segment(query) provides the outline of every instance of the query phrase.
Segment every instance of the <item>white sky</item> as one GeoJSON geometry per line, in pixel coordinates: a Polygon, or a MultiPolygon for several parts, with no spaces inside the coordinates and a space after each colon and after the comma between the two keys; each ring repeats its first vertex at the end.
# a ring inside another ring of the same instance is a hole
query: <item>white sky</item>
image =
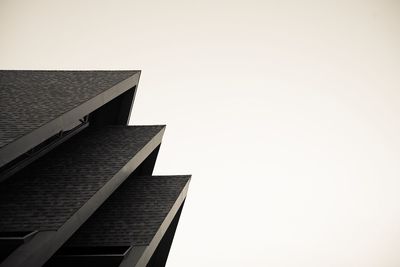
{"type": "Polygon", "coordinates": [[[142,69],[142,75],[133,113],[133,124],[168,124],[156,167],[156,174],[193,174],[192,182],[168,261],[169,267],[206,266],[255,266],[294,267],[347,266],[378,267],[400,266],[400,34],[400,1],[391,0],[361,1],[287,1],[220,1],[216,0],[190,1],[115,1],[0,0],[0,69],[142,69]]]}

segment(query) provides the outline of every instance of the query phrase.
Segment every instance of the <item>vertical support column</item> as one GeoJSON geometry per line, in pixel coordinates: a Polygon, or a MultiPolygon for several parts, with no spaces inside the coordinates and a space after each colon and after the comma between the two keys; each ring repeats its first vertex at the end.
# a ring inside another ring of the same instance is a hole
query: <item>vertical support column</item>
{"type": "Polygon", "coordinates": [[[157,146],[151,153],[135,170],[130,176],[151,176],[153,172],[158,154],[161,144],[157,146]]]}
{"type": "Polygon", "coordinates": [[[129,123],[129,119],[132,106],[136,92],[136,86],[135,86],[109,102],[104,105],[90,114],[89,119],[90,124],[97,127],[107,125],[126,125],[129,123]]]}
{"type": "Polygon", "coordinates": [[[184,201],[176,214],[170,225],[164,235],[156,249],[154,253],[150,259],[147,265],[147,267],[164,267],[166,263],[172,243],[176,230],[178,223],[184,204],[184,201]]]}

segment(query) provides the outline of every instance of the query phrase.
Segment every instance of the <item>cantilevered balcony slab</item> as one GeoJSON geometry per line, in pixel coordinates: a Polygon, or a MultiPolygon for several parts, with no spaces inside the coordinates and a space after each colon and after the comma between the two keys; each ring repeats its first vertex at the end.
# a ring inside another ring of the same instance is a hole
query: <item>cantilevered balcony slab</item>
{"type": "Polygon", "coordinates": [[[142,177],[130,176],[113,194],[50,260],[45,266],[106,266],[110,267],[121,266],[146,266],[150,261],[159,263],[153,266],[161,266],[165,263],[183,204],[186,197],[190,176],[158,176],[142,177]],[[151,259],[157,256],[161,259],[151,259]],[[159,251],[158,255],[154,254],[159,251]]]}
{"type": "Polygon", "coordinates": [[[0,242],[2,236],[6,238],[2,245],[7,244],[7,238],[12,240],[13,234],[27,236],[5,259],[0,266],[42,266],[57,250],[94,212],[112,193],[160,144],[165,128],[164,126],[108,126],[101,128],[87,128],[78,135],[68,140],[16,175],[0,184],[0,242]]]}
{"type": "MultiPolygon", "coordinates": [[[[67,132],[74,128],[87,119],[85,116],[131,89],[137,86],[141,71],[34,71],[0,70],[0,168],[59,133],[67,132]]],[[[128,118],[131,102],[124,105],[117,105],[123,108],[128,118]]],[[[134,92],[131,93],[126,101],[133,102],[134,92]]]]}

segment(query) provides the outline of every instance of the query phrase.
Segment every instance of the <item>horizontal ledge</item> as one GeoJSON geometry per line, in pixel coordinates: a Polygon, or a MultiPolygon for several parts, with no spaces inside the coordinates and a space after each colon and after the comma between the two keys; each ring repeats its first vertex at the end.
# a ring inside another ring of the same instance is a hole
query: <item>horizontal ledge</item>
{"type": "Polygon", "coordinates": [[[131,247],[129,246],[99,246],[97,247],[66,247],[59,250],[55,255],[55,257],[72,257],[95,256],[105,256],[109,257],[120,256],[125,256],[128,251],[129,251],[131,247]]]}

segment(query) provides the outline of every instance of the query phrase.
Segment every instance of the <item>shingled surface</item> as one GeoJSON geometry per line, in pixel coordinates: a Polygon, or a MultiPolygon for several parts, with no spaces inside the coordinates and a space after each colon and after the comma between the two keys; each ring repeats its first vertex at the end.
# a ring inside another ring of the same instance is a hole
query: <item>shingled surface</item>
{"type": "Polygon", "coordinates": [[[25,135],[87,101],[135,74],[138,71],[24,71],[0,70],[0,148],[8,144],[25,135]]]}
{"type": "Polygon", "coordinates": [[[156,135],[162,130],[164,126],[111,126],[98,129],[87,129],[77,136],[72,138],[36,162],[17,176],[7,180],[0,184],[0,232],[15,231],[56,230],[62,225],[107,182],[137,153],[156,135]]]}
{"type": "Polygon", "coordinates": [[[131,177],[127,179],[99,209],[89,219],[70,239],[63,247],[72,247],[131,246],[144,246],[149,245],[152,239],[185,186],[189,182],[190,176],[153,176],[149,177],[131,177]]]}

